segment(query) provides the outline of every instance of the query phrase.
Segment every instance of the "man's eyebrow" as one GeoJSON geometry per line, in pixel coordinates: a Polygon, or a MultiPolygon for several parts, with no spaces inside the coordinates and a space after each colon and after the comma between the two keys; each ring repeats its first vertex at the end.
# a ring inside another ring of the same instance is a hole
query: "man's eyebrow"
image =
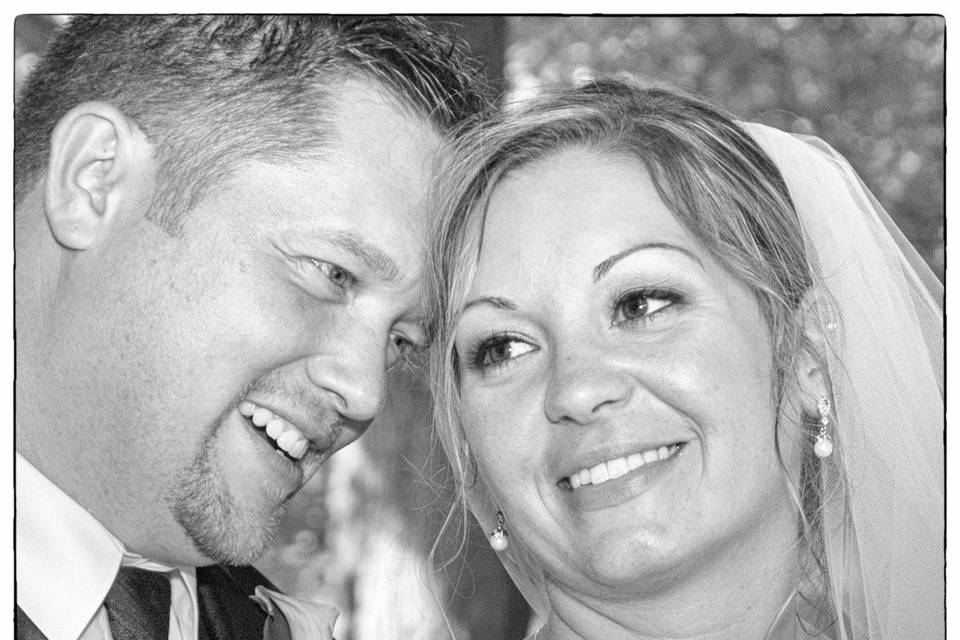
{"type": "Polygon", "coordinates": [[[396,262],[383,250],[354,233],[343,231],[332,231],[320,235],[324,240],[333,244],[350,253],[366,265],[366,267],[386,280],[394,280],[400,277],[400,270],[396,262]]]}
{"type": "Polygon", "coordinates": [[[663,242],[652,242],[635,245],[613,255],[599,263],[593,270],[593,281],[597,282],[609,272],[616,263],[632,254],[642,250],[653,249],[665,249],[681,253],[697,263],[702,268],[704,268],[700,258],[687,249],[681,246],[663,242]]]}
{"type": "Polygon", "coordinates": [[[511,311],[516,310],[516,305],[508,299],[496,296],[483,296],[469,300],[464,306],[463,311],[475,306],[482,305],[489,305],[499,309],[511,311]]]}

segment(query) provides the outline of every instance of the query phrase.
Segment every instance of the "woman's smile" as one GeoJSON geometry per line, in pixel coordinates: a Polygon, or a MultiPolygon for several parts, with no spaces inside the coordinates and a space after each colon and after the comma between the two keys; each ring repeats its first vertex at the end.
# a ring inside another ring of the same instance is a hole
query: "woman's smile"
{"type": "Polygon", "coordinates": [[[580,511],[589,511],[617,505],[645,493],[657,483],[668,480],[670,474],[680,462],[686,443],[681,442],[657,447],[615,458],[582,469],[560,479],[556,484],[562,493],[562,499],[574,509],[580,511]]]}
{"type": "Polygon", "coordinates": [[[450,459],[458,493],[486,532],[496,553],[542,622],[532,639],[575,640],[590,638],[853,638],[942,637],[939,527],[936,477],[922,474],[942,457],[942,416],[923,407],[942,407],[940,342],[942,289],[925,282],[892,226],[842,161],[816,139],[798,139],[761,125],[742,126],[698,98],[602,79],[503,114],[459,144],[467,160],[455,167],[436,243],[433,310],[438,319],[434,352],[437,432],[450,459]],[[885,429],[903,456],[922,440],[931,447],[901,467],[874,438],[885,429]],[[891,593],[899,603],[890,625],[886,621],[891,593]]]}
{"type": "MultiPolygon", "coordinates": [[[[754,462],[774,459],[772,356],[769,335],[757,303],[748,290],[720,268],[666,207],[641,164],[624,157],[575,148],[554,154],[509,175],[491,195],[480,258],[456,336],[460,367],[460,394],[469,446],[505,514],[524,514],[527,526],[516,523],[514,535],[531,548],[556,548],[555,571],[570,562],[588,568],[600,582],[632,581],[670,569],[671,564],[720,545],[740,546],[770,502],[789,504],[777,467],[754,462]]],[[[792,517],[786,508],[774,515],[787,521],[792,517]]]]}
{"type": "Polygon", "coordinates": [[[598,486],[625,476],[631,472],[644,466],[668,459],[681,450],[682,442],[646,449],[640,452],[618,457],[585,467],[562,478],[558,482],[558,486],[574,491],[582,487],[598,486]]]}

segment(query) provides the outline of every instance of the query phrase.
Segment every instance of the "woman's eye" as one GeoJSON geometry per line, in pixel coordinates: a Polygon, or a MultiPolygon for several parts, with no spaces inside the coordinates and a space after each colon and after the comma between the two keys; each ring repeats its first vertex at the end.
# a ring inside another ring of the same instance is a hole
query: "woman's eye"
{"type": "Polygon", "coordinates": [[[652,291],[640,291],[630,292],[619,299],[615,305],[613,325],[636,322],[644,322],[650,320],[653,315],[677,302],[680,296],[672,292],[656,290],[652,291]]]}
{"type": "Polygon", "coordinates": [[[347,270],[335,264],[314,258],[306,258],[311,268],[325,277],[335,286],[341,288],[348,288],[355,280],[354,276],[347,270]]]}
{"type": "Polygon", "coordinates": [[[470,360],[474,367],[481,369],[498,366],[518,357],[534,351],[535,347],[528,342],[514,338],[503,337],[491,339],[485,342],[478,348],[470,360]]]}

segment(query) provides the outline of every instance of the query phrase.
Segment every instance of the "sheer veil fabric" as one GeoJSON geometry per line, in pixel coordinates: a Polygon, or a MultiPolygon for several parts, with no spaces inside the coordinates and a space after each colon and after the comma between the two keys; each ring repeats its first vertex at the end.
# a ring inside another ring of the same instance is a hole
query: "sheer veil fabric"
{"type": "MultiPolygon", "coordinates": [[[[841,155],[818,138],[792,135],[760,124],[743,125],[781,170],[804,229],[808,257],[815,270],[812,294],[823,330],[835,417],[833,428],[834,454],[822,465],[823,511],[822,525],[829,598],[840,621],[824,635],[837,640],[886,640],[945,637],[944,581],[944,378],[943,287],[841,155]]],[[[542,623],[550,615],[543,579],[520,544],[513,544],[500,558],[542,623]]],[[[485,516],[492,507],[473,491],[471,509],[485,516]]],[[[788,605],[782,615],[792,615],[795,609],[788,605]]],[[[777,624],[778,629],[801,627],[777,624]]]]}
{"type": "Polygon", "coordinates": [[[745,125],[750,134],[770,156],[783,174],[806,234],[808,256],[818,269],[814,286],[827,345],[828,366],[836,416],[834,454],[823,467],[823,532],[831,600],[843,619],[834,636],[844,640],[944,637],[944,378],[943,287],[844,159],[820,139],[787,134],[762,125],[745,125]]]}

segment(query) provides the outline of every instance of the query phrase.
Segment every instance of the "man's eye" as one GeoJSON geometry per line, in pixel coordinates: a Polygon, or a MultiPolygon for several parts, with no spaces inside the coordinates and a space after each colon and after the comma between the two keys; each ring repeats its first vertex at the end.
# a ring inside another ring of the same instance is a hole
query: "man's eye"
{"type": "Polygon", "coordinates": [[[354,283],[355,279],[353,275],[345,269],[335,264],[314,258],[305,258],[311,268],[325,277],[334,285],[340,288],[348,288],[354,283]]]}
{"type": "Polygon", "coordinates": [[[424,349],[416,343],[405,336],[401,334],[392,334],[391,339],[390,352],[388,356],[387,370],[391,369],[398,364],[405,368],[412,369],[417,369],[423,365],[424,349]]]}

